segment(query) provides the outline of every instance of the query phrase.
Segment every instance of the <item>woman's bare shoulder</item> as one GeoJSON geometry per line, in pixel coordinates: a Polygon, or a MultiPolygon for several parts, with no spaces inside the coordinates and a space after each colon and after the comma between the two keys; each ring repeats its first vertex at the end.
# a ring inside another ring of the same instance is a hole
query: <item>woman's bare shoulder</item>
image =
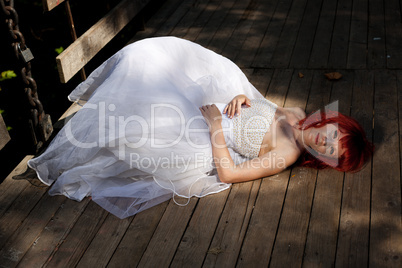
{"type": "Polygon", "coordinates": [[[294,125],[306,117],[306,114],[302,108],[297,107],[281,108],[283,107],[279,108],[278,109],[278,116],[285,116],[286,120],[289,124],[293,126],[294,125]]]}
{"type": "Polygon", "coordinates": [[[298,107],[293,107],[291,108],[287,108],[285,109],[289,109],[290,112],[294,114],[297,118],[298,119],[300,120],[305,118],[306,117],[306,113],[305,112],[302,108],[298,107]]]}

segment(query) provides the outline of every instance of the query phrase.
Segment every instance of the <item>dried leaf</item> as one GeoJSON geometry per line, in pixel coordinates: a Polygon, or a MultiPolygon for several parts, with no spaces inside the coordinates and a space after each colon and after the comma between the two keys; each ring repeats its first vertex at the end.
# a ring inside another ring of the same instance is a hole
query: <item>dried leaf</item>
{"type": "Polygon", "coordinates": [[[333,72],[324,74],[327,78],[327,79],[332,80],[340,80],[338,79],[342,78],[342,74],[338,72],[333,72]]]}
{"type": "Polygon", "coordinates": [[[211,248],[210,251],[209,249],[207,253],[210,254],[218,255],[219,254],[223,252],[225,252],[219,247],[215,247],[217,248],[211,248]]]}
{"type": "Polygon", "coordinates": [[[299,78],[303,78],[304,76],[304,74],[300,72],[298,74],[299,78]]]}

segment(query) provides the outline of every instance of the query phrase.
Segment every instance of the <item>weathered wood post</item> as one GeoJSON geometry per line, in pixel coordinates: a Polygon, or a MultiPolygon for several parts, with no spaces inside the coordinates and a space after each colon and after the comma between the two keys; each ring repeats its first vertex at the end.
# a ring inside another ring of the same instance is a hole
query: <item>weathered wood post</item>
{"type": "Polygon", "coordinates": [[[3,119],[0,113],[0,150],[9,142],[11,138],[10,137],[7,129],[3,119]]]}

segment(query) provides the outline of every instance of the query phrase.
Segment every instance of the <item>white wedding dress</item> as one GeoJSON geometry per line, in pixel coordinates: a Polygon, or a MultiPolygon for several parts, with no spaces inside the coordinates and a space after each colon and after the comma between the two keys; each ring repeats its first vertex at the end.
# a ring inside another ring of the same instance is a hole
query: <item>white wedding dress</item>
{"type": "MultiPolygon", "coordinates": [[[[28,165],[36,171],[40,180],[47,185],[53,184],[49,192],[52,196],[61,194],[78,201],[87,196],[92,196],[92,200],[110,212],[121,218],[127,217],[176,196],[188,197],[195,196],[200,197],[227,189],[230,185],[220,182],[214,167],[208,127],[200,112],[199,107],[206,104],[217,103],[220,110],[236,95],[245,94],[251,99],[264,98],[249,82],[240,69],[230,60],[192,42],[173,37],[161,37],[146,39],[129,45],[118,52],[99,67],[68,96],[70,100],[84,105],[57,135],[43,154],[29,161],[28,165]]],[[[226,141],[236,164],[246,159],[233,150],[232,124],[230,119],[224,116],[223,125],[226,141]]]]}

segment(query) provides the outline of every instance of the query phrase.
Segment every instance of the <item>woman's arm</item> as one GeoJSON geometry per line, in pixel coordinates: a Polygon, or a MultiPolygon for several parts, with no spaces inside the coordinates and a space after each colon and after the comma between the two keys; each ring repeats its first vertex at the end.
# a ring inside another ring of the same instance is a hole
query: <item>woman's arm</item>
{"type": "Polygon", "coordinates": [[[214,162],[217,169],[218,175],[221,181],[227,183],[231,183],[244,182],[262,178],[279,173],[294,163],[297,159],[297,153],[293,150],[281,150],[277,148],[259,157],[244,162],[238,165],[235,165],[227,147],[225,141],[221,126],[215,126],[217,125],[211,127],[212,154],[213,154],[214,162]]]}
{"type": "Polygon", "coordinates": [[[246,161],[239,165],[235,165],[231,157],[225,141],[221,125],[222,117],[215,105],[208,105],[200,108],[201,112],[208,122],[210,131],[213,157],[214,157],[214,162],[217,169],[218,175],[221,181],[226,183],[243,182],[257,179],[276,174],[282,171],[292,164],[297,160],[297,155],[294,150],[281,150],[277,148],[260,157],[246,161]]]}
{"type": "MultiPolygon", "coordinates": [[[[232,164],[231,166],[223,164],[219,165],[221,170],[218,169],[218,175],[222,182],[229,183],[245,182],[262,178],[273,175],[279,173],[284,170],[295,162],[297,158],[294,153],[282,154],[284,153],[277,150],[274,150],[267,153],[260,157],[249,160],[237,165],[232,164]]],[[[216,165],[220,159],[214,156],[214,160],[216,165]]]]}

